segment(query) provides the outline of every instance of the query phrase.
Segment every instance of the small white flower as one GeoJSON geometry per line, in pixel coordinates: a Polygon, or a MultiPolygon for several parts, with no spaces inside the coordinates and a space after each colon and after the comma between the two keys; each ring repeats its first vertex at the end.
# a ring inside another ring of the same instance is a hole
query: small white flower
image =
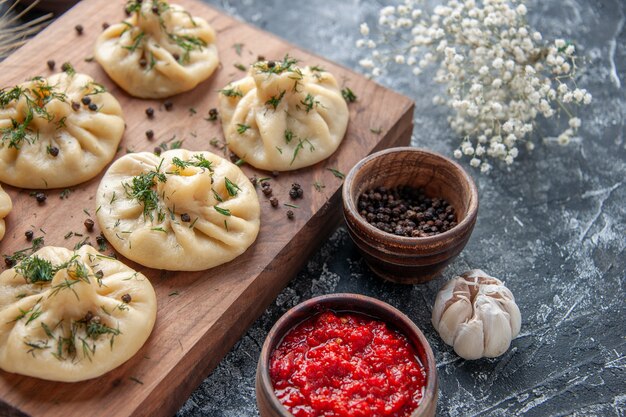
{"type": "Polygon", "coordinates": [[[532,39],[536,41],[540,41],[542,40],[542,36],[540,32],[534,32],[532,36],[534,38],[532,39]]]}
{"type": "Polygon", "coordinates": [[[520,16],[523,16],[527,14],[527,9],[525,5],[523,4],[521,4],[517,6],[516,11],[520,16]]]}
{"type": "Polygon", "coordinates": [[[569,126],[574,129],[578,129],[581,125],[581,121],[578,117],[574,117],[569,119],[569,126]]]}
{"type": "Polygon", "coordinates": [[[592,99],[592,95],[589,93],[585,93],[583,101],[585,105],[591,103],[592,99]]]}
{"type": "Polygon", "coordinates": [[[377,67],[372,70],[372,75],[376,77],[380,76],[382,72],[381,68],[380,68],[377,67]]]}
{"type": "Polygon", "coordinates": [[[568,144],[569,144],[571,138],[567,131],[564,132],[558,136],[557,140],[560,145],[564,146],[568,144]]]}
{"type": "Polygon", "coordinates": [[[375,48],[377,46],[375,42],[372,40],[368,40],[367,43],[367,47],[371,49],[375,48]]]}
{"type": "Polygon", "coordinates": [[[370,59],[362,59],[359,61],[359,65],[365,68],[369,69],[374,67],[374,62],[370,59]]]}
{"type": "Polygon", "coordinates": [[[359,48],[363,48],[365,45],[365,40],[363,39],[358,39],[356,42],[356,47],[359,48]]]}
{"type": "Polygon", "coordinates": [[[394,59],[397,64],[404,64],[405,62],[405,57],[402,55],[396,55],[394,59]]]}
{"type": "Polygon", "coordinates": [[[370,31],[369,27],[367,23],[361,23],[360,28],[360,32],[362,36],[368,36],[370,32],[370,31]]]}
{"type": "Polygon", "coordinates": [[[491,167],[491,165],[489,163],[485,162],[483,162],[480,167],[480,169],[482,173],[486,173],[490,171],[491,167]]]}
{"type": "Polygon", "coordinates": [[[479,167],[481,163],[481,160],[477,158],[472,158],[470,161],[470,165],[475,168],[479,167]]]}
{"type": "Polygon", "coordinates": [[[395,12],[395,8],[392,6],[388,6],[381,9],[380,14],[382,16],[390,16],[394,14],[395,12]]]}
{"type": "Polygon", "coordinates": [[[417,76],[421,74],[422,72],[422,70],[418,67],[414,67],[412,70],[413,75],[417,76]]]}
{"type": "Polygon", "coordinates": [[[460,149],[456,149],[454,152],[454,156],[456,159],[460,159],[463,155],[462,151],[460,149]]]}
{"type": "Polygon", "coordinates": [[[493,68],[498,69],[502,68],[504,62],[502,58],[497,58],[493,60],[492,64],[493,68]]]}
{"type": "Polygon", "coordinates": [[[507,165],[511,165],[513,163],[514,159],[510,154],[508,155],[504,158],[504,160],[507,165]]]}
{"type": "Polygon", "coordinates": [[[573,95],[574,99],[579,102],[581,102],[584,98],[584,92],[578,88],[574,90],[573,95]]]}
{"type": "Polygon", "coordinates": [[[562,39],[556,39],[554,43],[557,48],[563,48],[566,44],[566,42],[562,39]]]}
{"type": "Polygon", "coordinates": [[[575,49],[574,45],[568,45],[566,49],[565,48],[565,53],[570,56],[574,54],[575,50],[575,49]]]}

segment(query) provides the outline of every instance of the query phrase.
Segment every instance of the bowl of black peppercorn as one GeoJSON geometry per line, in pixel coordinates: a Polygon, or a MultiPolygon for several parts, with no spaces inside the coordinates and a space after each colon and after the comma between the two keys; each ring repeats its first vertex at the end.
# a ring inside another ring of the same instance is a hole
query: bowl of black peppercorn
{"type": "Polygon", "coordinates": [[[385,150],[375,153],[357,163],[345,178],[342,194],[344,215],[349,233],[371,270],[379,276],[393,282],[411,284],[427,282],[438,276],[452,259],[460,253],[467,243],[475,225],[478,209],[478,193],[474,181],[460,165],[450,159],[432,151],[409,147],[400,147],[385,150]]]}

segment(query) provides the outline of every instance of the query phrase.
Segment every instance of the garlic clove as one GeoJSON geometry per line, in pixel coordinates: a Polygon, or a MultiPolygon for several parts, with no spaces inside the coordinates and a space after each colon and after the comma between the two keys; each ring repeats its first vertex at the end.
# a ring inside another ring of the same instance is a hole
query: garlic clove
{"type": "Polygon", "coordinates": [[[497,357],[504,353],[510,347],[511,338],[510,315],[502,309],[497,301],[489,297],[479,296],[476,300],[474,307],[483,324],[484,328],[484,348],[482,356],[491,357],[497,357]]]}
{"type": "Polygon", "coordinates": [[[507,300],[500,303],[502,307],[509,315],[511,334],[512,338],[515,338],[519,333],[521,329],[521,314],[519,308],[514,300],[507,300]]]}
{"type": "Polygon", "coordinates": [[[470,301],[466,298],[461,298],[447,308],[444,312],[439,322],[438,332],[446,344],[453,345],[455,340],[455,336],[458,326],[470,320],[472,316],[472,307],[470,301]]]}
{"type": "Polygon", "coordinates": [[[435,329],[438,330],[438,324],[440,321],[444,311],[447,306],[446,301],[451,299],[453,296],[455,285],[455,281],[453,280],[447,283],[439,292],[436,299],[432,314],[432,323],[435,329]]]}
{"type": "Polygon", "coordinates": [[[483,355],[483,346],[484,334],[482,321],[474,319],[459,325],[456,330],[456,337],[454,340],[453,347],[456,353],[462,358],[471,360],[481,358],[483,355]]]}

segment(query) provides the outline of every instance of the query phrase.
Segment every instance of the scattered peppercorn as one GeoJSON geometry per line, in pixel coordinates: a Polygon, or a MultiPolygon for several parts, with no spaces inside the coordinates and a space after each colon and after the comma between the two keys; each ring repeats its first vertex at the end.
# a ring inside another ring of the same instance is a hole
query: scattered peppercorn
{"type": "Polygon", "coordinates": [[[248,179],[250,180],[250,181],[254,187],[256,187],[258,182],[258,179],[256,175],[254,175],[248,179]]]}
{"type": "Polygon", "coordinates": [[[179,61],[180,59],[180,55],[177,53],[173,53],[172,56],[176,61],[179,61]]]}
{"type": "Polygon", "coordinates": [[[265,57],[262,55],[258,55],[257,57],[257,61],[265,61],[265,57]]]}
{"type": "Polygon", "coordinates": [[[51,156],[56,157],[59,155],[59,148],[53,146],[48,148],[48,152],[51,156]]]}
{"type": "Polygon", "coordinates": [[[89,110],[93,111],[97,111],[98,110],[98,106],[94,103],[90,103],[92,104],[88,104],[90,105],[88,106],[89,110]]]}
{"type": "Polygon", "coordinates": [[[159,13],[159,9],[157,5],[153,5],[151,9],[153,13],[158,15],[159,13]]]}
{"type": "Polygon", "coordinates": [[[146,67],[147,65],[147,60],[145,58],[141,58],[139,61],[139,65],[142,67],[146,67]]]}
{"type": "Polygon", "coordinates": [[[303,196],[303,191],[300,185],[296,183],[294,183],[293,185],[292,183],[292,188],[290,189],[289,194],[292,199],[296,199],[304,197],[303,196]]]}
{"type": "Polygon", "coordinates": [[[274,68],[276,64],[275,63],[274,61],[268,61],[267,63],[267,67],[270,68],[274,68]]]}
{"type": "Polygon", "coordinates": [[[89,232],[93,231],[94,225],[94,221],[91,219],[87,219],[84,221],[84,225],[88,232],[89,230],[89,232]]]}
{"type": "Polygon", "coordinates": [[[104,274],[102,270],[99,270],[95,272],[94,275],[97,279],[102,279],[104,276],[104,274]]]}
{"type": "Polygon", "coordinates": [[[272,171],[272,176],[274,177],[278,177],[279,175],[279,171],[272,171]]]}
{"type": "Polygon", "coordinates": [[[153,130],[150,129],[145,132],[145,134],[148,140],[152,140],[154,138],[154,134],[153,130]]]}
{"type": "Polygon", "coordinates": [[[229,158],[232,163],[236,163],[239,159],[239,157],[235,154],[231,152],[230,151],[229,158]]]}
{"type": "Polygon", "coordinates": [[[88,105],[91,104],[91,98],[87,96],[83,96],[85,97],[82,97],[81,101],[84,105],[88,105]]]}
{"type": "Polygon", "coordinates": [[[25,232],[25,236],[27,241],[31,241],[32,240],[34,236],[34,232],[31,230],[29,230],[25,232]]]}
{"type": "Polygon", "coordinates": [[[48,60],[47,63],[47,65],[50,70],[54,70],[55,66],[55,61],[53,60],[48,60]]]}
{"type": "Polygon", "coordinates": [[[123,295],[122,294],[121,299],[122,301],[127,304],[131,302],[132,298],[130,295],[130,294],[127,293],[123,295]]]}
{"type": "Polygon", "coordinates": [[[158,156],[160,156],[162,151],[162,148],[160,147],[155,147],[154,149],[154,153],[158,156]]]}
{"type": "Polygon", "coordinates": [[[264,195],[269,197],[272,193],[272,188],[270,183],[266,181],[262,181],[261,184],[261,188],[264,195]]]}
{"type": "Polygon", "coordinates": [[[431,236],[445,232],[457,225],[455,210],[445,199],[428,197],[423,189],[409,186],[399,186],[394,188],[379,187],[365,192],[359,197],[358,204],[359,213],[368,223],[382,231],[400,236],[415,237],[424,237],[431,236]]]}
{"type": "Polygon", "coordinates": [[[288,219],[293,220],[295,215],[294,216],[294,212],[292,210],[288,210],[286,214],[288,218],[288,219]]]}
{"type": "Polygon", "coordinates": [[[211,121],[213,121],[217,120],[218,114],[218,110],[215,108],[211,108],[209,111],[209,115],[208,119],[211,121]]]}
{"type": "Polygon", "coordinates": [[[180,217],[182,222],[190,222],[191,220],[190,215],[187,213],[182,213],[180,217]]]}
{"type": "Polygon", "coordinates": [[[45,193],[41,192],[37,192],[35,195],[35,197],[38,203],[43,203],[46,201],[47,197],[47,196],[45,193]]]}
{"type": "Polygon", "coordinates": [[[4,259],[6,266],[9,268],[13,267],[15,264],[15,262],[12,257],[6,256],[5,255],[4,259]]]}
{"type": "Polygon", "coordinates": [[[75,29],[78,35],[82,35],[84,30],[83,26],[79,24],[75,26],[75,29]]]}
{"type": "Polygon", "coordinates": [[[103,30],[104,30],[108,29],[110,25],[106,22],[103,22],[102,25],[103,30]]]}
{"type": "Polygon", "coordinates": [[[277,198],[275,197],[271,197],[270,200],[271,206],[275,208],[278,207],[279,202],[277,198]]]}
{"type": "Polygon", "coordinates": [[[100,235],[96,236],[96,243],[100,246],[104,246],[106,244],[106,240],[103,235],[100,235]]]}
{"type": "Polygon", "coordinates": [[[71,104],[71,106],[74,111],[78,111],[80,108],[80,104],[78,102],[74,102],[74,100],[71,104]]]}
{"type": "Polygon", "coordinates": [[[168,100],[164,102],[164,106],[166,111],[170,111],[173,107],[173,102],[170,100],[168,100]]]}
{"type": "Polygon", "coordinates": [[[145,111],[145,112],[149,119],[154,117],[154,109],[152,107],[148,107],[145,111]]]}

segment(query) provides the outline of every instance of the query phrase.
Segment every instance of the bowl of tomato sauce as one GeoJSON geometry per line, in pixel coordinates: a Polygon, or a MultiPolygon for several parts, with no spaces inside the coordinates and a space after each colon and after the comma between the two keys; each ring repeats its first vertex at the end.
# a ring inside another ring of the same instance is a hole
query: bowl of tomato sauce
{"type": "Polygon", "coordinates": [[[271,329],[263,345],[256,372],[256,397],[261,417],[430,417],[435,415],[438,392],[436,365],[433,353],[424,335],[408,317],[388,304],[373,298],[355,294],[332,294],[311,299],[296,306],[283,315],[271,329]]]}

